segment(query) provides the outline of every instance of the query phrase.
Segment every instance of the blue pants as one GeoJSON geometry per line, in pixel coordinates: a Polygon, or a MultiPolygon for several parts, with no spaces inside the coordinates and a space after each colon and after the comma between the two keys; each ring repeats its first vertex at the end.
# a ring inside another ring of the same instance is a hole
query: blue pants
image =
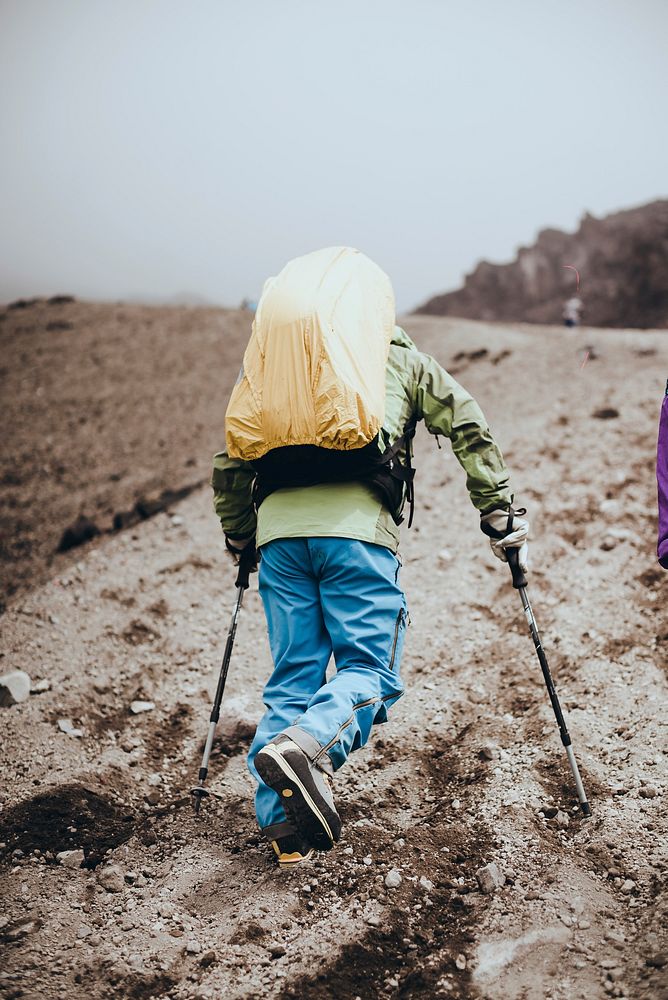
{"type": "Polygon", "coordinates": [[[351,752],[366,744],[373,724],[387,721],[387,708],[404,693],[398,672],[407,620],[405,597],[398,582],[400,562],[386,547],[347,538],[279,538],[262,546],[258,583],[265,610],[274,670],[264,690],[265,711],[249,752],[248,766],[257,783],[256,810],[259,827],[270,836],[279,836],[286,818],[278,795],[262,782],[254,766],[255,754],[277,734],[291,727],[291,734],[319,767],[330,772],[339,768],[351,752]],[[326,683],[326,669],[332,653],[336,664],[336,675],[326,683]]]}

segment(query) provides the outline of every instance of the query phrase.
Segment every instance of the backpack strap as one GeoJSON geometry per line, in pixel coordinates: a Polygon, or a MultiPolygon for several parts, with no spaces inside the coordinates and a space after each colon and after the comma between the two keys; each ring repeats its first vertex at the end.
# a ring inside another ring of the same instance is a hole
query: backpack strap
{"type": "MultiPolygon", "coordinates": [[[[413,451],[413,439],[416,433],[417,417],[414,412],[405,424],[403,432],[397,440],[383,452],[379,459],[378,464],[382,470],[386,471],[394,480],[399,480],[406,487],[406,501],[409,506],[409,512],[408,529],[412,526],[414,516],[415,502],[414,482],[415,470],[412,465],[413,451]],[[404,448],[406,453],[405,464],[401,464],[397,459],[399,454],[404,448]]],[[[393,518],[398,525],[404,518],[397,518],[395,511],[391,510],[393,518]]]]}
{"type": "Polygon", "coordinates": [[[346,452],[322,448],[310,445],[281,447],[250,463],[257,474],[251,491],[256,511],[266,497],[279,488],[307,486],[328,482],[358,481],[369,484],[377,490],[397,525],[403,521],[400,511],[404,495],[410,510],[408,526],[412,525],[414,513],[414,482],[415,471],[412,465],[412,440],[416,432],[417,418],[414,414],[408,420],[400,437],[384,450],[380,452],[378,436],[363,448],[346,452]],[[405,460],[401,462],[399,455],[405,448],[405,460]]]}

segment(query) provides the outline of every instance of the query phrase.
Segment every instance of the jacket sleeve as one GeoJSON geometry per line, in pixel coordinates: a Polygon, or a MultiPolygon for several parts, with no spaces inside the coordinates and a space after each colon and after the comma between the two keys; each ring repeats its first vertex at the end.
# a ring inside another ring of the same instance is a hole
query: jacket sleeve
{"type": "Polygon", "coordinates": [[[512,499],[508,472],[502,454],[491,433],[482,411],[470,394],[429,355],[421,354],[416,374],[416,396],[414,404],[417,417],[424,420],[429,432],[449,438],[455,455],[466,474],[466,484],[472,503],[482,514],[499,506],[509,504],[512,499]]]}
{"type": "Polygon", "coordinates": [[[256,514],[252,500],[252,488],[255,472],[248,462],[230,458],[224,450],[214,456],[211,484],[214,492],[214,509],[221,522],[222,530],[233,539],[243,539],[253,536],[256,531],[256,514]]]}

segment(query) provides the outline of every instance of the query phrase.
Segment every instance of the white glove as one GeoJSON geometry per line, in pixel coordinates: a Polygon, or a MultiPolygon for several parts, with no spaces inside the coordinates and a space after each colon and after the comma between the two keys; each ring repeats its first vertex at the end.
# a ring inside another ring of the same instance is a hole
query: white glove
{"type": "MultiPolygon", "coordinates": [[[[527,541],[529,534],[529,522],[523,518],[513,514],[511,533],[498,537],[490,537],[490,543],[494,556],[507,563],[507,556],[505,550],[509,548],[519,548],[518,558],[519,564],[524,573],[528,570],[528,550],[527,541]]],[[[481,525],[483,532],[486,526],[500,536],[507,530],[508,520],[508,512],[502,509],[496,509],[481,517],[481,525]]]]}

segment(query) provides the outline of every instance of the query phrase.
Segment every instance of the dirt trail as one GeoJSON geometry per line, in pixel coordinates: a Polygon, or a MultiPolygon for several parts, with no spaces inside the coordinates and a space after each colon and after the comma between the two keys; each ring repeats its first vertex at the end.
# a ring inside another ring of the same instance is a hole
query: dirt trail
{"type": "Polygon", "coordinates": [[[205,487],[171,511],[81,550],[80,562],[10,606],[3,619],[1,663],[49,680],[50,689],[2,713],[0,837],[3,871],[1,998],[139,998],[448,997],[520,1000],[668,997],[666,870],[668,575],[655,568],[653,455],[667,334],[499,326],[411,317],[407,329],[478,397],[508,459],[518,500],[528,506],[533,532],[530,592],[595,814],[588,822],[579,818],[568,771],[517,596],[481,534],[456,460],[423,432],[418,435],[416,528],[403,534],[403,578],[412,618],[402,667],[408,691],[371,743],[337,775],[336,794],[345,826],[341,846],[294,873],[277,872],[256,832],[244,759],[271,661],[255,581],[245,600],[210,782],[213,795],[196,818],[189,803],[234,595],[233,581],[205,487]],[[506,882],[490,894],[480,893],[475,871],[495,861],[506,882]],[[84,849],[83,868],[56,863],[58,851],[84,849]],[[151,700],[155,709],[132,716],[133,700],[151,700]],[[397,888],[384,886],[390,868],[403,876],[397,888]],[[598,354],[581,367],[587,344],[598,354]],[[60,731],[63,718],[82,736],[60,731]]]}

